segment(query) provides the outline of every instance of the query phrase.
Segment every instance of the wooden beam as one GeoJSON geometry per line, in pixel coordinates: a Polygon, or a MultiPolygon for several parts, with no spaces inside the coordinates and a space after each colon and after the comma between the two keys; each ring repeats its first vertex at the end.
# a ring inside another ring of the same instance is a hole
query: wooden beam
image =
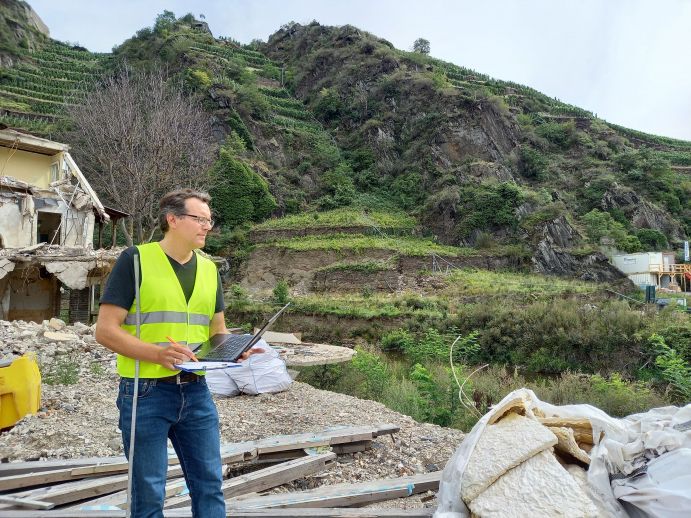
{"type": "MultiPolygon", "coordinates": [[[[329,452],[324,454],[309,456],[299,459],[289,461],[230,479],[223,483],[222,488],[225,499],[244,494],[261,491],[287,483],[310,474],[322,471],[332,464],[336,457],[335,453],[329,452]]],[[[190,495],[186,494],[171,499],[164,503],[164,509],[177,508],[190,505],[190,495]]]]}
{"type": "MultiPolygon", "coordinates": [[[[26,492],[19,494],[9,495],[14,497],[32,498],[51,503],[55,505],[62,505],[100,496],[122,490],[126,488],[128,476],[124,475],[115,475],[84,480],[79,481],[26,492]]],[[[175,466],[168,469],[168,477],[178,477],[182,475],[182,468],[179,466],[175,466]]]]}
{"type": "Polygon", "coordinates": [[[361,441],[357,442],[335,445],[331,447],[332,451],[338,455],[347,454],[365,451],[371,448],[372,441],[361,441]]]}
{"type": "MultiPolygon", "coordinates": [[[[429,508],[408,510],[392,509],[348,509],[326,508],[315,509],[307,508],[292,508],[285,509],[232,510],[227,513],[227,518],[349,518],[427,518],[432,516],[434,510],[429,508]]],[[[53,510],[51,511],[0,511],[0,518],[126,518],[125,510],[99,511],[53,510]]],[[[193,518],[191,509],[172,509],[164,511],[164,518],[193,518]]]]}
{"type": "MultiPolygon", "coordinates": [[[[97,477],[109,474],[123,473],[128,471],[128,464],[125,460],[124,462],[108,463],[75,467],[70,468],[17,475],[0,478],[0,491],[16,490],[22,488],[50,484],[91,477],[97,477]]],[[[179,462],[177,458],[171,458],[168,464],[176,464],[179,462]]]]}
{"type": "Polygon", "coordinates": [[[2,477],[62,469],[121,462],[126,462],[125,456],[117,456],[115,457],[98,457],[67,459],[50,459],[42,461],[28,461],[22,462],[0,463],[0,476],[2,477]]]}
{"type": "Polygon", "coordinates": [[[247,498],[235,498],[228,502],[231,509],[251,509],[280,507],[284,508],[293,507],[344,507],[365,504],[408,496],[430,490],[437,490],[441,476],[441,470],[431,473],[391,479],[373,481],[354,484],[340,484],[321,487],[313,490],[247,498]]]}
{"type": "Polygon", "coordinates": [[[259,455],[273,452],[316,447],[370,440],[374,437],[394,433],[401,428],[393,425],[379,425],[377,426],[366,426],[338,427],[325,430],[321,432],[277,436],[239,444],[255,447],[259,455]]]}
{"type": "MultiPolygon", "coordinates": [[[[318,456],[313,456],[308,459],[306,453],[302,451],[302,457],[298,462],[294,461],[290,464],[282,464],[230,479],[224,483],[224,493],[227,497],[245,494],[266,489],[286,482],[271,478],[282,471],[295,470],[292,477],[288,481],[322,470],[329,466],[335,457],[333,453],[322,454],[314,466],[314,470],[310,470],[310,466],[318,456]],[[270,485],[265,487],[261,480],[266,480],[270,485]],[[323,462],[321,469],[317,467],[323,462]],[[299,467],[304,464],[303,469],[299,467]]],[[[126,491],[119,492],[77,504],[69,508],[78,509],[86,505],[98,505],[124,507],[126,502],[126,491]]],[[[165,487],[165,498],[168,499],[179,496],[187,488],[184,479],[179,479],[168,482],[165,487]]],[[[178,507],[178,505],[173,505],[176,501],[166,501],[166,508],[178,507]]],[[[186,494],[184,498],[189,505],[189,498],[186,494]]]]}
{"type": "MultiPolygon", "coordinates": [[[[348,437],[348,430],[355,431],[359,429],[366,428],[370,430],[373,437],[396,433],[401,429],[397,425],[385,424],[368,427],[342,427],[332,428],[311,434],[300,434],[280,436],[280,443],[284,445],[284,451],[295,450],[322,445],[326,446],[325,442],[328,437],[330,445],[352,442],[352,437],[348,437]],[[314,438],[319,435],[323,440],[313,441],[304,446],[299,445],[307,438],[314,438]]],[[[113,457],[95,457],[79,459],[56,459],[41,461],[33,461],[10,463],[0,463],[0,476],[4,478],[10,476],[73,468],[79,468],[88,466],[121,463],[127,462],[124,456],[115,456],[113,457]]],[[[221,453],[225,463],[248,461],[257,456],[256,446],[262,447],[264,453],[271,451],[271,442],[273,437],[256,441],[250,441],[235,443],[226,443],[221,446],[221,453]]],[[[173,454],[169,459],[169,465],[173,465],[178,463],[177,457],[173,454]]],[[[279,443],[274,442],[273,446],[279,443]]]]}
{"type": "Polygon", "coordinates": [[[0,503],[5,504],[9,504],[16,507],[20,507],[24,508],[35,509],[47,510],[53,508],[55,505],[49,502],[34,500],[26,498],[15,497],[7,495],[0,495],[0,503]]]}

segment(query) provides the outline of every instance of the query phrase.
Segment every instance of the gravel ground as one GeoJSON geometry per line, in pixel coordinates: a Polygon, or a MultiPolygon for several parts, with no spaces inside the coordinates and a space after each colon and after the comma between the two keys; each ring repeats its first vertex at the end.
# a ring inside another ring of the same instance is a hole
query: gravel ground
{"type": "MultiPolygon", "coordinates": [[[[63,380],[73,374],[79,380],[74,384],[42,384],[42,409],[35,415],[26,417],[12,429],[0,434],[0,458],[3,462],[23,460],[119,455],[122,451],[115,401],[118,383],[113,354],[95,342],[91,328],[80,324],[65,327],[59,320],[39,324],[0,321],[0,354],[5,358],[34,351],[45,373],[51,372],[54,378],[63,380]]],[[[222,442],[235,442],[259,439],[275,435],[315,432],[334,425],[360,425],[393,424],[401,428],[394,436],[382,436],[374,441],[372,449],[364,452],[339,456],[337,463],[326,471],[275,489],[279,491],[314,488],[326,484],[357,482],[424,473],[441,469],[463,438],[462,431],[417,422],[376,402],[316,389],[304,383],[294,382],[288,392],[216,399],[220,418],[222,442]]],[[[407,508],[436,505],[432,494],[382,503],[375,506],[407,508]]]]}

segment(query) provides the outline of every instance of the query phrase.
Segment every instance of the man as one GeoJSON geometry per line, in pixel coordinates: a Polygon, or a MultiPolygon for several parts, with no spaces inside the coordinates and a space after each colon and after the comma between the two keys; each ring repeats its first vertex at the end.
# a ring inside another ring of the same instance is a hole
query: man
{"type": "Polygon", "coordinates": [[[167,465],[167,438],[171,441],[180,461],[191,496],[193,516],[204,518],[225,517],[225,505],[221,489],[222,477],[218,415],[203,376],[176,370],[176,364],[196,359],[186,344],[197,344],[218,333],[227,333],[220,277],[213,262],[194,252],[205,245],[206,235],[213,226],[208,194],[187,189],[167,193],[160,202],[159,224],[164,235],[162,241],[127,248],[119,258],[110,276],[101,301],[96,331],[97,341],[117,353],[117,369],[121,379],[117,402],[125,454],[129,457],[131,423],[136,359],[140,361],[140,376],[137,401],[131,508],[133,517],[162,517],[167,465]],[[140,257],[141,339],[136,338],[134,254],[140,257]]]}

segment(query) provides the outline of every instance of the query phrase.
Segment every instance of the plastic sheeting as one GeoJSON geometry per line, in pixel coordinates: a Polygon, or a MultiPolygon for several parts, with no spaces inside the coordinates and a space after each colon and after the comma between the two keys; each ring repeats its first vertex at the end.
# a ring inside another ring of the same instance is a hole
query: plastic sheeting
{"type": "Polygon", "coordinates": [[[655,516],[691,516],[691,482],[679,483],[691,477],[691,470],[687,462],[691,457],[686,451],[691,445],[691,403],[683,408],[665,407],[619,419],[612,418],[601,410],[590,405],[573,405],[557,406],[542,402],[530,389],[519,389],[509,394],[480,419],[460,445],[445,467],[441,481],[435,518],[465,518],[470,516],[470,511],[460,497],[463,474],[473,451],[488,424],[520,400],[528,417],[535,417],[534,410],[544,415],[564,418],[589,419],[593,428],[593,448],[590,453],[591,463],[587,473],[589,495],[603,515],[617,518],[655,516]],[[664,461],[671,451],[680,459],[674,463],[664,461]],[[613,485],[616,489],[617,495],[628,502],[625,509],[615,496],[613,485]],[[641,514],[631,514],[631,505],[637,505],[641,514]],[[661,476],[660,471],[671,469],[672,476],[661,476]],[[620,479],[616,484],[610,485],[610,475],[620,479]],[[640,470],[649,469],[647,477],[640,477],[640,470]]]}
{"type": "Polygon", "coordinates": [[[280,392],[288,389],[292,382],[284,361],[279,357],[279,353],[264,341],[260,340],[255,347],[264,349],[265,353],[253,354],[234,368],[207,371],[206,378],[210,391],[215,394],[226,396],[235,396],[241,393],[253,395],[264,393],[271,393],[280,392]]]}

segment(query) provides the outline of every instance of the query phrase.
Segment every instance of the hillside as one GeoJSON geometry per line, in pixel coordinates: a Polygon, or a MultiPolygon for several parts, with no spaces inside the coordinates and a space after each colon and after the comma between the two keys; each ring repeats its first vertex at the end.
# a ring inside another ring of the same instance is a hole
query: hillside
{"type": "Polygon", "coordinates": [[[588,221],[604,211],[624,227],[616,243],[624,249],[649,248],[656,230],[673,244],[689,234],[691,143],[651,136],[609,124],[576,107],[566,105],[526,87],[503,81],[423,55],[398,51],[387,42],[353,27],[325,27],[315,23],[305,26],[290,23],[272,36],[263,48],[272,59],[285,62],[296,71],[288,85],[330,129],[348,157],[356,190],[396,201],[397,205],[417,213],[424,225],[448,244],[475,244],[483,232],[490,232],[497,241],[535,241],[543,230],[543,223],[561,214],[595,240],[599,229],[588,221]],[[519,187],[507,193],[507,185],[519,187]]]}
{"type": "MultiPolygon", "coordinates": [[[[217,140],[231,144],[230,174],[251,175],[263,181],[272,196],[224,187],[215,188],[217,218],[226,231],[244,221],[261,221],[267,217],[347,207],[406,212],[417,220],[417,233],[449,245],[481,248],[520,246],[529,250],[534,271],[596,279],[613,278],[598,250],[601,238],[609,238],[618,249],[630,251],[676,248],[691,232],[691,144],[611,125],[578,108],[559,102],[525,86],[496,80],[477,72],[421,54],[396,50],[390,43],[352,27],[286,24],[264,44],[249,47],[212,36],[206,24],[189,15],[179,18],[165,10],[151,28],[145,28],[116,48],[112,55],[94,54],[44,38],[27,48],[15,47],[15,61],[0,74],[0,123],[58,138],[68,138],[65,104],[77,103],[93,80],[125,60],[135,68],[161,64],[194,96],[201,99],[213,122],[217,140]],[[264,197],[261,205],[237,210],[231,201],[242,197],[249,204],[258,194],[264,197]],[[585,273],[583,265],[603,265],[585,273]]],[[[223,237],[214,244],[216,252],[229,241],[223,237]]]]}
{"type": "MultiPolygon", "coordinates": [[[[309,370],[303,376],[312,385],[378,401],[421,421],[466,428],[478,417],[459,398],[452,364],[469,377],[475,365],[492,364],[466,385],[476,407],[483,411],[514,387],[536,383],[553,403],[591,402],[618,416],[687,397],[691,348],[688,314],[670,307],[661,312],[637,299],[643,297],[601,251],[602,244],[627,252],[675,249],[691,234],[691,144],[616,126],[524,86],[502,81],[422,54],[399,51],[388,42],[354,27],[286,24],[265,42],[247,45],[211,35],[206,22],[164,11],[150,27],[144,27],[108,54],[97,54],[43,37],[13,49],[0,74],[0,122],[73,144],[68,106],[81,103],[104,74],[112,74],[125,63],[136,69],[162,68],[184,93],[204,108],[222,152],[215,157],[212,209],[218,224],[207,240],[207,252],[229,258],[225,279],[228,323],[233,326],[261,323],[278,303],[293,302],[276,329],[302,332],[305,340],[322,341],[359,348],[352,363],[309,370]]],[[[72,152],[89,176],[101,173],[76,144],[72,152]]]]}

